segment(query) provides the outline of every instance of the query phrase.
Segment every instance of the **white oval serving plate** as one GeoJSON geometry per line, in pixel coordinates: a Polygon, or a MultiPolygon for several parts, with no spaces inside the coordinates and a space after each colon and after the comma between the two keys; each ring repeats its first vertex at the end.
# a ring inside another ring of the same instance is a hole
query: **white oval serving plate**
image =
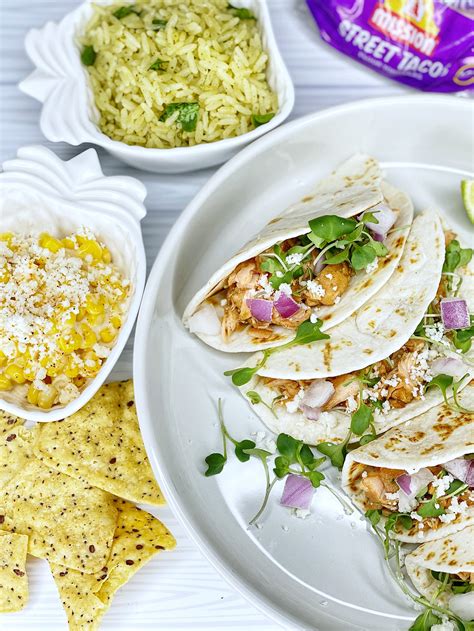
{"type": "Polygon", "coordinates": [[[134,178],[123,176],[108,177],[103,175],[96,150],[90,149],[65,162],[48,149],[41,146],[30,146],[18,149],[17,158],[4,163],[0,179],[0,232],[48,232],[64,235],[84,226],[90,228],[110,249],[114,262],[125,277],[130,280],[133,289],[127,312],[115,344],[99,372],[82,391],[79,397],[64,406],[55,406],[49,410],[42,410],[29,404],[14,391],[0,392],[0,409],[29,420],[43,422],[60,420],[82,408],[92,397],[104,382],[118,359],[132,330],[138,311],[146,277],[146,260],[139,221],[147,214],[143,202],[146,196],[146,190],[143,184],[134,178]]]}
{"type": "Polygon", "coordinates": [[[208,182],[183,213],[169,235],[152,270],[139,314],[134,353],[135,386],[140,422],[150,460],[170,504],[206,556],[239,591],[280,624],[300,629],[386,631],[407,630],[416,613],[405,601],[385,571],[381,548],[358,513],[347,515],[325,488],[316,491],[309,519],[297,519],[278,503],[282,488],[281,483],[275,487],[260,528],[247,529],[247,523],[258,508],[264,489],[264,474],[259,462],[242,464],[232,457],[221,476],[204,478],[204,456],[222,449],[216,414],[217,397],[224,399],[224,412],[230,433],[240,439],[265,429],[222,372],[237,365],[244,358],[216,352],[188,333],[181,324],[181,314],[189,299],[219,265],[274,216],[311,191],[313,184],[351,154],[362,150],[380,159],[390,181],[412,195],[416,208],[437,207],[455,229],[469,239],[470,225],[462,207],[459,183],[471,167],[472,103],[452,97],[420,95],[355,102],[302,118],[268,134],[221,168],[208,182]]]}
{"type": "Polygon", "coordinates": [[[128,145],[110,138],[101,132],[98,127],[99,114],[95,106],[87,72],[81,62],[77,38],[85,27],[92,14],[92,3],[109,4],[115,0],[85,0],[81,5],[62,19],[59,23],[49,22],[40,29],[31,29],[26,36],[25,44],[26,52],[36,68],[30,75],[19,84],[20,90],[43,103],[40,120],[41,130],[47,139],[54,142],[63,141],[73,145],[89,142],[103,147],[117,158],[137,168],[160,173],[175,173],[204,168],[225,162],[245,146],[282,123],[290,115],[294,102],[294,90],[292,82],[276,43],[266,0],[235,0],[235,6],[250,8],[257,17],[264,48],[268,55],[268,80],[271,87],[278,95],[279,109],[272,120],[242,135],[206,144],[168,149],[149,148],[128,145]]]}

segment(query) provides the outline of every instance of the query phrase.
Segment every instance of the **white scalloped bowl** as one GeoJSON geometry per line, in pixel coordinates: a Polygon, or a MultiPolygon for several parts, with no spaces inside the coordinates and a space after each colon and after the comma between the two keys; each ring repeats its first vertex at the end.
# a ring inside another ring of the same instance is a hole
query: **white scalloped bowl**
{"type": "MultiPolygon", "coordinates": [[[[28,32],[25,42],[26,52],[37,69],[18,85],[20,90],[43,103],[40,121],[41,130],[47,139],[54,142],[63,141],[75,146],[86,142],[102,146],[117,158],[137,168],[160,173],[175,173],[204,168],[225,162],[246,145],[279,125],[289,116],[294,104],[294,86],[276,44],[266,0],[235,0],[234,5],[251,9],[257,17],[261,32],[263,45],[269,57],[268,80],[271,87],[278,95],[279,109],[272,120],[243,135],[210,143],[204,143],[190,147],[163,149],[132,146],[111,139],[100,131],[97,123],[99,116],[95,106],[87,72],[80,60],[80,52],[76,40],[77,36],[85,27],[92,13],[92,0],[86,0],[74,11],[66,15],[60,23],[48,22],[42,29],[33,29],[28,32]]],[[[100,4],[110,4],[112,0],[94,0],[100,4]]]]}
{"type": "Polygon", "coordinates": [[[0,393],[0,409],[29,420],[43,422],[59,420],[74,413],[88,402],[107,378],[125,345],[134,325],[144,288],[146,273],[146,259],[139,221],[147,214],[143,202],[146,196],[146,190],[143,184],[134,178],[123,176],[108,177],[103,175],[96,151],[91,148],[67,162],[63,161],[47,148],[39,146],[21,147],[15,159],[5,162],[0,177],[0,232],[48,232],[61,235],[69,233],[83,226],[90,228],[110,249],[114,262],[124,276],[131,281],[132,292],[124,322],[111,352],[98,373],[74,400],[64,406],[55,406],[50,410],[42,410],[28,403],[20,389],[0,393]]]}

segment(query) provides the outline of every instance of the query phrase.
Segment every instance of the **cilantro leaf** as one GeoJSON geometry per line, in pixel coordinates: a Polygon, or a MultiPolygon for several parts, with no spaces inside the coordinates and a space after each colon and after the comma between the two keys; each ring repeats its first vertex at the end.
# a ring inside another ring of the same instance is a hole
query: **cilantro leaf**
{"type": "Polygon", "coordinates": [[[471,349],[472,343],[472,339],[474,336],[474,325],[472,325],[468,328],[453,331],[453,336],[452,340],[455,347],[461,350],[463,354],[467,352],[471,349]]]}
{"type": "Polygon", "coordinates": [[[262,399],[260,395],[260,394],[255,391],[248,391],[246,394],[250,401],[253,405],[262,403],[262,399]]]}
{"type": "Polygon", "coordinates": [[[165,28],[167,24],[167,20],[164,20],[159,18],[155,18],[152,20],[153,30],[160,30],[161,28],[165,28]]]}
{"type": "MultiPolygon", "coordinates": [[[[329,335],[320,331],[322,321],[318,319],[314,323],[309,320],[307,320],[298,326],[295,338],[283,346],[287,348],[296,345],[304,345],[312,343],[312,342],[330,338],[329,335]]],[[[276,351],[282,347],[274,347],[271,351],[276,351]]]]}
{"type": "Polygon", "coordinates": [[[267,123],[275,116],[275,113],[268,113],[266,114],[253,114],[252,117],[252,121],[255,127],[257,127],[267,123]]]}
{"type": "MultiPolygon", "coordinates": [[[[334,254],[327,255],[324,261],[324,265],[335,265],[343,262],[349,260],[350,249],[351,248],[347,247],[342,250],[334,254]]],[[[328,251],[332,252],[333,250],[328,251]]]]}
{"type": "Polygon", "coordinates": [[[373,433],[369,433],[371,434],[366,434],[361,437],[360,441],[359,441],[361,446],[368,444],[370,442],[371,442],[377,438],[377,435],[373,433]]]}
{"type": "Polygon", "coordinates": [[[443,265],[443,271],[453,273],[457,268],[466,266],[470,261],[474,251],[470,248],[461,248],[459,241],[453,240],[446,248],[444,264],[443,265]]]}
{"type": "Polygon", "coordinates": [[[319,487],[321,483],[325,478],[324,474],[319,471],[315,470],[305,474],[305,478],[306,477],[310,480],[312,485],[315,489],[319,487]]]}
{"type": "Polygon", "coordinates": [[[183,131],[190,132],[195,131],[198,119],[199,111],[199,103],[195,102],[174,103],[168,104],[159,119],[161,121],[166,121],[174,112],[178,110],[179,114],[176,122],[181,125],[183,131]]]}
{"type": "Polygon", "coordinates": [[[376,253],[373,247],[369,244],[361,246],[354,244],[351,257],[351,264],[353,268],[357,271],[365,268],[376,259],[376,253]]]}
{"type": "Polygon", "coordinates": [[[122,19],[128,16],[133,13],[139,16],[142,12],[136,8],[135,5],[129,5],[127,6],[123,6],[113,12],[113,16],[117,18],[118,19],[122,19]]]}
{"type": "Polygon", "coordinates": [[[296,439],[289,435],[284,433],[280,433],[277,438],[276,444],[278,452],[283,456],[285,456],[290,464],[296,461],[296,455],[299,443],[296,439]]]}
{"type": "Polygon", "coordinates": [[[252,12],[249,9],[245,8],[238,8],[229,3],[227,6],[227,9],[233,12],[234,15],[240,19],[245,20],[256,20],[256,18],[252,12]]]}
{"type": "Polygon", "coordinates": [[[226,376],[231,376],[233,384],[239,387],[244,385],[250,381],[259,368],[260,366],[254,367],[246,367],[225,371],[224,374],[226,376]]]}
{"type": "Polygon", "coordinates": [[[164,70],[166,67],[166,62],[158,58],[150,65],[149,70],[153,70],[158,71],[164,70]]]}
{"type": "Polygon", "coordinates": [[[427,390],[433,387],[439,388],[443,396],[445,403],[448,403],[447,398],[447,390],[453,383],[454,379],[452,376],[444,374],[439,374],[431,380],[426,387],[427,390]]]}
{"type": "Polygon", "coordinates": [[[410,627],[408,631],[430,631],[433,626],[441,623],[441,618],[434,613],[431,609],[426,609],[423,613],[418,616],[410,627]]]}
{"type": "Polygon", "coordinates": [[[445,514],[445,510],[440,506],[438,498],[432,497],[431,499],[423,503],[418,507],[417,512],[420,516],[424,518],[431,517],[437,517],[441,515],[445,514]]]}
{"type": "Polygon", "coordinates": [[[369,427],[369,426],[373,421],[373,413],[370,407],[365,404],[366,403],[361,403],[358,409],[352,414],[351,423],[351,428],[352,432],[358,436],[362,436],[366,431],[369,427]]]}
{"type": "Polygon", "coordinates": [[[288,458],[284,456],[277,456],[274,463],[274,467],[273,471],[278,478],[282,478],[289,473],[289,468],[290,464],[288,458]]]}
{"type": "Polygon", "coordinates": [[[365,517],[369,520],[373,527],[377,526],[377,525],[380,521],[382,514],[380,509],[370,509],[372,510],[367,510],[365,513],[365,517]]]}
{"type": "Polygon", "coordinates": [[[322,442],[316,446],[317,450],[321,453],[326,456],[330,459],[331,464],[339,469],[342,469],[347,452],[346,442],[336,444],[329,442],[322,442]]]}
{"type": "Polygon", "coordinates": [[[208,456],[205,459],[206,464],[208,465],[208,469],[206,470],[204,476],[209,477],[221,473],[227,461],[226,457],[219,453],[213,453],[208,456]]]}
{"type": "Polygon", "coordinates": [[[309,225],[313,234],[319,238],[329,243],[338,239],[343,236],[353,232],[357,226],[357,222],[355,220],[342,218],[336,215],[326,215],[321,217],[316,218],[309,221],[309,225]]]}
{"type": "Polygon", "coordinates": [[[86,45],[83,49],[81,55],[81,59],[82,63],[86,66],[90,66],[94,65],[97,55],[92,45],[86,45]]]}
{"type": "Polygon", "coordinates": [[[240,462],[247,462],[250,458],[249,451],[256,447],[256,443],[248,439],[244,439],[244,440],[236,443],[235,448],[235,453],[240,462]]]}

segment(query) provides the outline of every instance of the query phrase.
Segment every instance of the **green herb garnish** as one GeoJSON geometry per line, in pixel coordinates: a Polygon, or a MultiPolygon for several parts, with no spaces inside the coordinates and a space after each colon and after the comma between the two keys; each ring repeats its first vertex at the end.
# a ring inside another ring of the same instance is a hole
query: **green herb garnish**
{"type": "Polygon", "coordinates": [[[275,113],[269,113],[265,114],[253,114],[252,117],[252,121],[255,127],[268,123],[275,115],[275,113]]]}
{"type": "Polygon", "coordinates": [[[441,391],[445,404],[455,411],[471,413],[472,411],[461,406],[458,400],[458,392],[466,377],[469,377],[469,373],[463,376],[458,380],[455,380],[453,376],[444,374],[439,374],[431,380],[426,386],[426,390],[435,387],[441,391]],[[448,398],[448,388],[452,387],[452,403],[448,398]]]}
{"type": "Polygon", "coordinates": [[[123,6],[113,12],[113,16],[120,20],[132,14],[134,14],[138,16],[141,14],[141,11],[137,9],[135,5],[130,5],[126,6],[123,6]]]}
{"type": "Polygon", "coordinates": [[[86,45],[83,49],[81,55],[81,59],[82,63],[86,66],[90,66],[94,65],[97,55],[92,45],[86,45]]]}
{"type": "Polygon", "coordinates": [[[158,58],[150,65],[149,70],[161,71],[166,69],[166,62],[158,58]]]}
{"type": "Polygon", "coordinates": [[[252,12],[249,9],[245,8],[239,8],[235,7],[229,3],[227,6],[227,9],[233,12],[234,15],[240,19],[245,20],[256,20],[256,18],[252,12]]]}
{"type": "Polygon", "coordinates": [[[454,330],[453,333],[452,339],[454,346],[458,349],[460,349],[463,354],[467,352],[471,349],[472,343],[472,339],[474,336],[474,316],[470,316],[470,327],[465,329],[454,330]]]}
{"type": "Polygon", "coordinates": [[[450,588],[453,593],[468,593],[474,590],[474,585],[468,582],[455,577],[454,575],[442,572],[438,572],[433,570],[431,572],[432,577],[447,587],[450,588]]]}
{"type": "Polygon", "coordinates": [[[259,404],[264,405],[277,419],[277,416],[274,410],[274,404],[284,396],[282,395],[277,397],[273,400],[272,405],[267,404],[262,398],[258,392],[254,391],[247,391],[246,394],[253,406],[254,405],[259,404]]]}
{"type": "Polygon", "coordinates": [[[242,386],[249,382],[259,369],[263,367],[268,359],[271,355],[284,349],[299,345],[305,345],[323,339],[329,339],[330,336],[320,331],[322,321],[318,319],[314,324],[308,320],[299,325],[294,338],[285,344],[262,351],[262,357],[255,367],[246,367],[230,370],[224,372],[224,376],[231,376],[233,384],[237,386],[242,386]]]}
{"type": "Polygon", "coordinates": [[[154,28],[153,30],[159,30],[166,27],[167,23],[167,20],[164,20],[159,18],[155,18],[152,20],[152,24],[154,28]]]}
{"type": "Polygon", "coordinates": [[[183,131],[190,132],[195,131],[198,119],[199,111],[199,104],[196,102],[191,102],[189,103],[172,103],[167,105],[159,120],[161,121],[165,121],[173,114],[177,111],[180,113],[177,118],[177,122],[182,126],[183,131]]]}

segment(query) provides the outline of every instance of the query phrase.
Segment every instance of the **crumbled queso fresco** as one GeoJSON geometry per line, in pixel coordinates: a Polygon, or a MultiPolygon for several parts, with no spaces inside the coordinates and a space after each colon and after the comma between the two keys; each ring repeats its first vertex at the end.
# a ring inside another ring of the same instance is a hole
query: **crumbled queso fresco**
{"type": "Polygon", "coordinates": [[[0,234],[0,390],[7,391],[17,388],[32,405],[47,409],[56,404],[64,405],[78,396],[81,390],[97,373],[108,356],[120,329],[130,294],[130,284],[113,264],[110,252],[89,230],[83,229],[62,239],[46,234],[24,236],[11,233],[0,234]]]}

